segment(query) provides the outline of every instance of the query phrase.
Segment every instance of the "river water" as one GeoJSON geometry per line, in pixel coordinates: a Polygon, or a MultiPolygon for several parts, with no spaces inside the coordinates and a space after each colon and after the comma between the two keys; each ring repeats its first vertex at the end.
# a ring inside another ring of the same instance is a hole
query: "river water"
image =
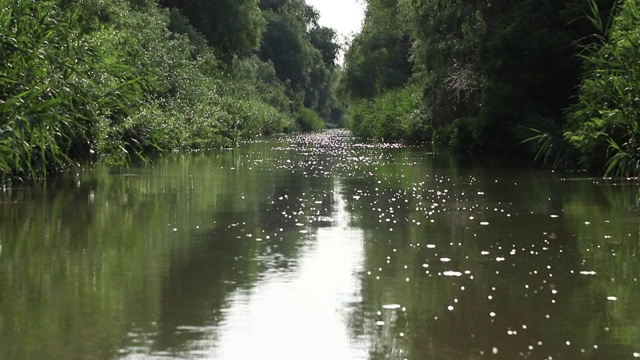
{"type": "Polygon", "coordinates": [[[479,165],[446,154],[388,144],[374,145],[359,143],[340,130],[319,134],[284,137],[244,144],[233,150],[168,155],[120,170],[101,166],[70,172],[43,182],[0,190],[0,359],[443,359],[640,359],[640,221],[640,188],[636,181],[591,179],[579,174],[562,174],[510,165],[479,165]]]}

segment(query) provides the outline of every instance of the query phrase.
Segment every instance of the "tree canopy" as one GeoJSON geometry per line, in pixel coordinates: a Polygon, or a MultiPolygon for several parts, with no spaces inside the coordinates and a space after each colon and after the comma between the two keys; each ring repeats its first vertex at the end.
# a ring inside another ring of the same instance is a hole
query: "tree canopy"
{"type": "Polygon", "coordinates": [[[223,58],[228,59],[235,55],[246,55],[259,46],[261,37],[265,27],[265,21],[259,8],[259,0],[160,0],[161,4],[166,7],[179,9],[194,27],[204,35],[210,45],[214,47],[223,58]]]}
{"type": "MultiPolygon", "coordinates": [[[[386,140],[433,142],[476,153],[516,154],[547,159],[553,165],[575,165],[578,159],[583,166],[595,168],[608,164],[636,164],[635,128],[638,121],[634,103],[622,100],[638,98],[637,88],[632,80],[640,57],[624,44],[634,44],[635,30],[640,24],[637,14],[638,1],[590,0],[500,0],[488,2],[452,0],[366,0],[367,10],[363,30],[354,39],[345,57],[344,73],[340,81],[340,90],[349,97],[353,111],[350,117],[350,126],[358,135],[386,140]],[[606,93],[611,98],[599,110],[595,106],[606,93]],[[605,113],[609,115],[606,125],[600,120],[605,113]],[[631,94],[614,98],[616,92],[631,94]],[[602,83],[606,73],[610,83],[602,83]],[[415,102],[416,91],[421,101],[415,102]]],[[[624,173],[640,173],[640,165],[635,165],[633,171],[626,165],[624,173]]]]}
{"type": "Polygon", "coordinates": [[[308,5],[302,0],[290,0],[286,1],[264,0],[261,5],[267,24],[262,40],[258,55],[262,60],[272,63],[279,79],[289,86],[291,97],[295,107],[305,107],[313,110],[325,119],[337,124],[341,122],[341,105],[336,99],[333,92],[333,84],[336,78],[336,60],[339,49],[335,30],[318,25],[319,14],[316,9],[308,5]]]}

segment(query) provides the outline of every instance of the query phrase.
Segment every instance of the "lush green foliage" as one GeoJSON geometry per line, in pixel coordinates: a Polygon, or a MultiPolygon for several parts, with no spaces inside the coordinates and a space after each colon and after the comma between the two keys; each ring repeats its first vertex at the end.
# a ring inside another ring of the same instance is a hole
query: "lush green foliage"
{"type": "Polygon", "coordinates": [[[298,126],[300,130],[305,132],[316,131],[324,129],[324,122],[322,118],[313,110],[308,108],[303,108],[299,110],[296,118],[298,126]]]}
{"type": "Polygon", "coordinates": [[[277,77],[289,87],[288,92],[294,111],[298,111],[304,108],[311,109],[326,121],[338,124],[342,122],[343,105],[336,97],[333,90],[336,79],[336,59],[339,48],[335,31],[318,25],[319,14],[314,8],[308,5],[302,0],[290,0],[288,1],[262,1],[261,6],[267,25],[258,54],[261,59],[273,64],[277,77]]]}
{"type": "Polygon", "coordinates": [[[481,72],[481,42],[488,29],[482,11],[487,5],[475,2],[422,0],[414,2],[398,2],[405,8],[413,41],[411,46],[414,76],[422,85],[424,109],[422,121],[430,128],[434,129],[432,140],[445,143],[450,142],[468,149],[475,147],[475,138],[469,128],[480,128],[470,121],[478,115],[481,91],[486,81],[486,75],[481,72]]]}
{"type": "MultiPolygon", "coordinates": [[[[604,46],[600,46],[594,31],[607,31],[603,20],[589,21],[590,9],[601,9],[604,20],[614,8],[614,0],[572,0],[568,1],[540,0],[475,2],[454,0],[368,0],[364,29],[354,40],[346,56],[345,71],[340,83],[341,89],[349,98],[355,110],[349,123],[355,133],[367,137],[386,138],[390,135],[381,124],[403,116],[405,109],[393,116],[372,112],[369,106],[388,102],[386,92],[403,93],[392,89],[405,86],[421,95],[421,101],[415,104],[412,130],[399,138],[408,141],[430,141],[444,143],[465,151],[522,154],[545,159],[553,164],[574,164],[576,150],[583,154],[582,163],[596,169],[608,161],[610,170],[619,173],[634,173],[638,167],[637,114],[637,82],[638,40],[637,1],[625,0],[604,46]],[[579,104],[566,111],[576,97],[585,69],[586,61],[586,76],[579,94],[579,104]],[[402,65],[404,60],[412,66],[409,70],[402,65]]],[[[387,124],[394,129],[398,124],[387,124]]]]}
{"type": "Polygon", "coordinates": [[[43,175],[52,168],[70,163],[72,155],[88,155],[94,144],[93,127],[97,126],[98,119],[126,118],[130,109],[138,103],[140,93],[137,79],[130,74],[130,69],[119,64],[96,47],[95,43],[82,34],[80,10],[74,6],[62,7],[51,1],[19,1],[1,0],[0,5],[0,52],[2,59],[0,66],[0,174],[14,173],[18,175],[43,175]]]}
{"type": "Polygon", "coordinates": [[[359,136],[370,139],[378,139],[383,141],[392,142],[406,140],[417,142],[424,140],[416,137],[426,133],[431,129],[417,128],[423,125],[419,123],[420,111],[416,110],[420,103],[421,98],[417,87],[409,86],[404,88],[388,91],[381,95],[370,100],[363,100],[354,105],[351,110],[351,114],[348,125],[359,136]]]}
{"type": "Polygon", "coordinates": [[[345,66],[344,73],[340,81],[340,90],[346,96],[354,99],[369,98],[382,93],[387,90],[402,86],[406,83],[411,75],[411,65],[409,61],[410,41],[408,29],[403,24],[407,23],[396,5],[397,0],[370,0],[368,4],[363,30],[353,39],[345,57],[345,66]]]}
{"type": "Polygon", "coordinates": [[[257,0],[235,1],[164,1],[171,9],[161,8],[155,0],[84,0],[72,2],[64,0],[22,1],[0,0],[0,169],[2,176],[39,176],[86,159],[101,159],[113,164],[124,164],[131,156],[157,150],[187,149],[232,146],[239,140],[277,132],[322,128],[324,120],[341,117],[340,106],[333,95],[337,46],[333,30],[317,26],[317,12],[300,1],[282,3],[275,12],[259,8],[257,0]],[[263,54],[277,46],[281,47],[268,57],[263,54]]]}
{"type": "Polygon", "coordinates": [[[144,79],[145,103],[135,115],[128,118],[126,126],[110,123],[101,134],[111,137],[110,129],[116,129],[116,139],[104,142],[111,145],[136,139],[136,134],[153,134],[157,140],[157,145],[163,149],[198,148],[233,145],[238,139],[251,137],[263,132],[276,132],[291,128],[293,119],[288,113],[286,108],[273,99],[274,94],[269,94],[267,88],[277,93],[279,88],[269,77],[267,66],[254,59],[239,60],[228,71],[219,63],[211,49],[196,46],[198,34],[180,14],[170,13],[152,5],[144,11],[127,10],[121,5],[106,10],[110,15],[109,26],[97,34],[100,46],[111,53],[120,53],[119,61],[129,65],[135,70],[135,76],[144,79]],[[185,35],[171,32],[172,22],[180,24],[185,35]],[[243,77],[237,74],[242,67],[243,77]],[[273,84],[267,85],[270,80],[273,84]]]}
{"type": "Polygon", "coordinates": [[[234,55],[247,54],[259,46],[262,33],[264,31],[265,21],[258,6],[258,0],[160,0],[161,4],[166,7],[179,9],[190,21],[192,25],[202,33],[223,59],[232,60],[234,55]]]}
{"type": "MultiPolygon", "coordinates": [[[[588,36],[594,31],[585,15],[588,11],[587,0],[522,2],[515,4],[505,4],[504,10],[491,15],[483,50],[484,56],[482,64],[487,76],[480,102],[482,106],[478,118],[488,126],[485,136],[477,139],[481,147],[505,150],[529,136],[522,128],[537,128],[553,134],[560,133],[567,125],[562,111],[570,104],[570,99],[575,93],[581,74],[581,64],[578,56],[581,42],[591,41],[588,36]],[[492,137],[492,133],[501,134],[503,139],[497,142],[492,137]]],[[[606,1],[599,1],[606,6],[612,6],[606,1]]]]}
{"type": "Polygon", "coordinates": [[[603,28],[595,3],[593,22],[603,30],[602,43],[585,55],[587,73],[582,83],[577,103],[569,109],[569,118],[572,127],[565,134],[570,143],[580,151],[582,163],[588,167],[598,167],[607,162],[607,174],[618,175],[640,175],[640,4],[636,1],[631,0],[622,3],[610,29],[603,28]]]}

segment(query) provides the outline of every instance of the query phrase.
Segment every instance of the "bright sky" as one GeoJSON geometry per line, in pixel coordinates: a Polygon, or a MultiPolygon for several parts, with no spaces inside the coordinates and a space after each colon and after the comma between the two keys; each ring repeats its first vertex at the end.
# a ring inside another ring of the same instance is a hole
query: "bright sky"
{"type": "Polygon", "coordinates": [[[320,15],[319,25],[335,28],[340,38],[353,32],[357,33],[360,31],[364,14],[364,5],[359,4],[357,0],[306,0],[307,4],[311,5],[319,11],[320,15]]]}

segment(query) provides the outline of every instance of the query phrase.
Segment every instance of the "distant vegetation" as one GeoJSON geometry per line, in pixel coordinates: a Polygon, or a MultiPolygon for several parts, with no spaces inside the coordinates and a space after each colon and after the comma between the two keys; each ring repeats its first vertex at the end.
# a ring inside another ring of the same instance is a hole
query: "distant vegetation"
{"type": "Polygon", "coordinates": [[[0,0],[0,177],[40,177],[83,161],[103,161],[118,165],[153,151],[225,147],[263,134],[310,130],[347,125],[358,136],[377,140],[440,144],[476,154],[509,154],[542,161],[549,165],[588,169],[605,174],[631,176],[640,174],[640,6],[637,0],[499,0],[487,2],[448,0],[368,0],[363,30],[352,40],[342,68],[335,63],[340,47],[334,30],[318,25],[319,12],[301,0],[0,0]]]}
{"type": "Polygon", "coordinates": [[[132,157],[153,151],[231,146],[240,140],[270,133],[319,129],[326,121],[340,125],[344,110],[331,92],[337,71],[335,60],[339,48],[334,30],[318,26],[318,12],[300,0],[191,0],[187,1],[121,0],[0,0],[0,177],[39,177],[84,160],[101,160],[120,165],[132,157]]]}
{"type": "Polygon", "coordinates": [[[449,0],[367,0],[367,10],[363,31],[354,38],[346,56],[344,72],[339,85],[342,95],[349,98],[352,110],[349,126],[357,135],[385,140],[401,140],[422,143],[437,143],[478,154],[508,153],[542,160],[551,165],[587,168],[597,172],[615,175],[638,175],[640,171],[640,13],[638,0],[615,1],[611,0],[502,0],[486,2],[449,0]]]}

